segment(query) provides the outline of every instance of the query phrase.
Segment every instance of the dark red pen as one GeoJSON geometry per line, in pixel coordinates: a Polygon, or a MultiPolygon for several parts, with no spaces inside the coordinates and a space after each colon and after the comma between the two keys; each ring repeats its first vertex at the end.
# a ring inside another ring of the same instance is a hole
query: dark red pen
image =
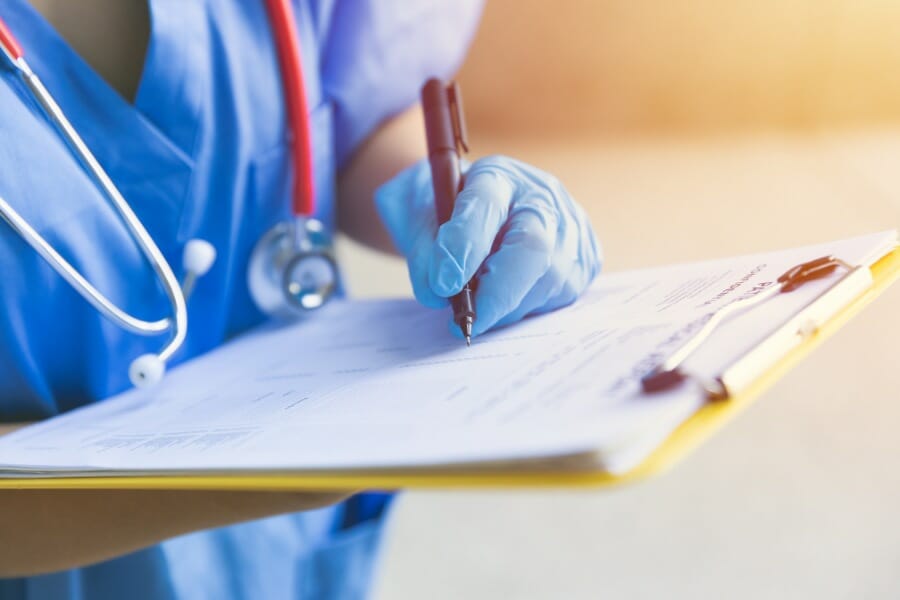
{"type": "MultiPolygon", "coordinates": [[[[453,82],[448,85],[435,77],[426,82],[421,91],[421,99],[424,115],[429,161],[432,178],[438,223],[443,224],[451,218],[456,197],[462,188],[461,153],[469,151],[459,85],[453,82]]],[[[476,316],[474,300],[475,282],[474,276],[458,293],[450,298],[454,321],[465,338],[467,345],[471,344],[472,330],[476,316]]]]}

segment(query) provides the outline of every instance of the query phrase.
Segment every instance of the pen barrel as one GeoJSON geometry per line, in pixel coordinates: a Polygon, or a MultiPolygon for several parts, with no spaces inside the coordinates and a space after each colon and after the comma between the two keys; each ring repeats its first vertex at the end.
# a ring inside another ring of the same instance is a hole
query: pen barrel
{"type": "MultiPolygon", "coordinates": [[[[422,87],[421,100],[424,116],[429,159],[438,225],[451,220],[456,197],[460,190],[462,177],[459,144],[466,148],[463,120],[459,103],[459,92],[455,86],[447,87],[440,79],[432,78],[422,87]],[[459,120],[454,124],[454,115],[459,120]]],[[[475,306],[475,286],[470,280],[459,293],[450,298],[454,321],[468,342],[472,334],[472,328],[476,317],[475,306]]]]}
{"type": "Polygon", "coordinates": [[[449,221],[452,215],[456,196],[460,188],[461,172],[458,157],[452,152],[443,151],[429,156],[437,217],[439,225],[449,221]]]}
{"type": "Polygon", "coordinates": [[[443,82],[435,77],[427,81],[421,91],[421,102],[424,115],[427,141],[429,155],[440,150],[449,150],[457,153],[457,137],[454,129],[451,104],[447,88],[443,82]]]}
{"type": "Polygon", "coordinates": [[[421,98],[425,124],[429,160],[437,214],[439,225],[451,219],[455,199],[460,187],[461,174],[460,159],[450,103],[447,88],[441,80],[432,77],[422,88],[421,98]]]}

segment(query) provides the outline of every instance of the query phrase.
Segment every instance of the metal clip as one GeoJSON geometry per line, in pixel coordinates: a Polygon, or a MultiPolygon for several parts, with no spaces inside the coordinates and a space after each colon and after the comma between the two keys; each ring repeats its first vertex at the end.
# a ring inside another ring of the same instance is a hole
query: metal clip
{"type": "Polygon", "coordinates": [[[777,282],[781,284],[781,292],[785,293],[790,292],[807,282],[823,278],[831,274],[839,267],[843,267],[849,270],[853,268],[843,261],[832,256],[825,256],[798,265],[790,269],[779,277],[777,282]]]}
{"type": "MultiPolygon", "coordinates": [[[[829,255],[796,265],[788,270],[777,279],[776,285],[765,290],[756,295],[741,299],[726,305],[710,315],[702,327],[665,360],[644,376],[641,381],[642,389],[645,393],[655,393],[670,389],[689,379],[700,379],[683,371],[681,366],[690,355],[707,340],[718,326],[728,318],[753,306],[762,303],[778,294],[791,292],[808,282],[824,278],[831,274],[839,267],[851,271],[855,268],[841,259],[829,255]]],[[[727,398],[727,393],[713,393],[710,385],[701,381],[710,398],[727,398]]],[[[719,379],[719,386],[724,388],[719,379]]],[[[806,335],[810,332],[800,332],[806,335]]]]}

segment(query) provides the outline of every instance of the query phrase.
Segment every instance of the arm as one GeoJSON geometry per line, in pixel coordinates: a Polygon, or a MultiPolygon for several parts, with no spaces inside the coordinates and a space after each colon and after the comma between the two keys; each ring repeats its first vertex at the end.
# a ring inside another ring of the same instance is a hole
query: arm
{"type": "Polygon", "coordinates": [[[385,252],[395,252],[394,246],[378,215],[374,201],[375,190],[405,168],[427,155],[423,119],[420,107],[415,105],[405,112],[383,123],[368,138],[351,157],[338,176],[338,222],[340,230],[352,238],[366,245],[385,252]]]}
{"type": "MultiPolygon", "coordinates": [[[[272,492],[169,491],[137,490],[116,491],[96,490],[0,490],[0,578],[24,576],[78,567],[115,557],[191,531],[212,528],[273,515],[316,508],[342,500],[345,494],[332,492],[284,493],[272,492]]],[[[20,426],[0,425],[0,434],[9,433],[20,426]]]]}
{"type": "Polygon", "coordinates": [[[25,426],[27,424],[6,424],[0,423],[0,436],[2,436],[17,430],[25,426]]]}
{"type": "Polygon", "coordinates": [[[94,490],[62,491],[38,490],[5,490],[0,492],[0,558],[0,577],[25,576],[79,567],[115,557],[191,531],[212,528],[273,515],[312,509],[342,500],[343,495],[335,493],[224,492],[212,491],[116,491],[94,490]]]}

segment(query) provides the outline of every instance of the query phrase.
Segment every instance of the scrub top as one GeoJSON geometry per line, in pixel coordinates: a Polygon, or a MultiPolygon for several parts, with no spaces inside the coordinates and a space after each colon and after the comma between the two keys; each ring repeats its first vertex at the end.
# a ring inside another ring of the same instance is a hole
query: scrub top
{"type": "MultiPolygon", "coordinates": [[[[22,44],[29,61],[123,193],[178,274],[183,243],[194,236],[210,241],[219,253],[213,269],[199,283],[189,303],[190,331],[175,364],[208,350],[262,321],[247,292],[246,269],[251,248],[265,231],[290,214],[291,169],[277,58],[263,2],[240,0],[150,0],[151,37],[135,102],[128,103],[91,70],[25,0],[2,0],[0,13],[22,44]]],[[[356,598],[368,592],[388,501],[387,496],[363,495],[338,506],[187,535],[105,563],[71,571],[0,582],[0,598],[216,598],[356,598]]],[[[333,227],[336,171],[381,121],[415,103],[422,82],[431,75],[448,77],[460,64],[480,16],[480,0],[295,0],[311,125],[318,218],[333,227]]],[[[126,389],[128,364],[136,356],[159,349],[164,338],[145,338],[124,332],[100,316],[5,224],[0,224],[0,423],[44,419],[126,389]]],[[[110,207],[15,76],[5,65],[0,72],[0,194],[98,288],[130,312],[152,320],[168,314],[169,307],[152,271],[110,207]]]]}

